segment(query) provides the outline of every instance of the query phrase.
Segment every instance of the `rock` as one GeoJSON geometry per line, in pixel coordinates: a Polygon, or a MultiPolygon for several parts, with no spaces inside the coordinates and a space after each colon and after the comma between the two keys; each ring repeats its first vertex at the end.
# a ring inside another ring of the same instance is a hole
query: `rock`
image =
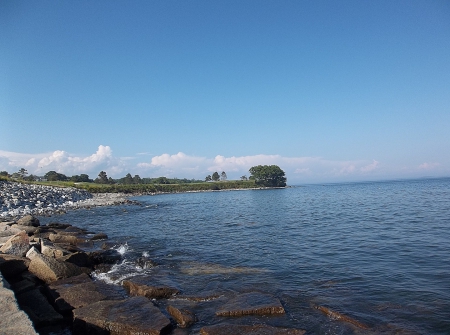
{"type": "Polygon", "coordinates": [[[116,301],[107,301],[109,300],[100,301],[84,307],[73,310],[74,317],[73,330],[73,335],[96,334],[113,334],[117,335],[140,334],[159,335],[168,331],[171,327],[170,320],[165,316],[148,300],[142,297],[134,297],[126,300],[116,301]]]}
{"type": "Polygon", "coordinates": [[[68,262],[76,265],[80,267],[87,267],[91,265],[88,255],[84,252],[75,252],[62,257],[58,258],[59,261],[68,262]]]}
{"type": "Polygon", "coordinates": [[[92,240],[103,240],[108,239],[108,236],[104,233],[97,233],[99,234],[95,234],[91,239],[92,240]]]}
{"type": "Polygon", "coordinates": [[[61,229],[65,229],[72,226],[71,224],[62,223],[58,223],[52,222],[53,223],[49,223],[45,226],[49,228],[61,229]]]}
{"type": "Polygon", "coordinates": [[[28,291],[22,293],[17,295],[17,299],[20,307],[27,313],[37,328],[38,327],[52,325],[59,323],[63,321],[63,317],[59,313],[58,314],[50,304],[46,298],[37,287],[35,289],[28,291]]]}
{"type": "Polygon", "coordinates": [[[89,258],[92,264],[102,264],[100,263],[113,264],[119,262],[122,258],[121,254],[116,250],[112,249],[108,249],[110,250],[100,250],[88,253],[89,258]]]}
{"type": "Polygon", "coordinates": [[[173,317],[177,324],[180,328],[186,328],[190,326],[195,323],[197,319],[196,318],[193,312],[190,311],[186,309],[179,309],[171,305],[169,305],[166,310],[167,310],[169,314],[173,317]]]}
{"type": "Polygon", "coordinates": [[[25,257],[31,260],[35,257],[41,253],[36,249],[36,247],[32,246],[34,247],[31,247],[28,251],[25,256],[27,256],[25,257]]]}
{"type": "Polygon", "coordinates": [[[125,280],[122,284],[124,288],[128,291],[131,296],[143,296],[150,299],[166,299],[171,297],[179,293],[179,290],[169,287],[163,286],[157,287],[135,282],[131,280],[125,280]]]}
{"type": "Polygon", "coordinates": [[[157,263],[145,257],[139,257],[136,261],[136,265],[143,269],[148,269],[154,267],[158,265],[157,263]]]}
{"type": "Polygon", "coordinates": [[[28,226],[16,224],[15,224],[11,226],[12,229],[16,229],[21,231],[24,230],[28,235],[32,235],[36,233],[39,229],[38,227],[32,226],[28,226]]]}
{"type": "Polygon", "coordinates": [[[31,215],[26,215],[17,221],[18,226],[19,225],[28,226],[39,227],[40,225],[40,223],[38,219],[31,215]]]}
{"type": "Polygon", "coordinates": [[[25,256],[25,255],[30,248],[29,243],[29,238],[26,232],[25,231],[21,231],[9,239],[8,240],[0,249],[1,252],[9,254],[13,254],[19,256],[25,256]]]}
{"type": "Polygon", "coordinates": [[[319,310],[330,318],[330,319],[343,321],[352,324],[357,327],[366,330],[370,328],[366,325],[352,318],[323,306],[315,306],[315,308],[319,310]]]}
{"type": "Polygon", "coordinates": [[[220,325],[207,326],[200,329],[200,335],[237,335],[235,334],[244,335],[302,335],[306,332],[305,330],[274,327],[266,325],[245,325],[223,324],[218,324],[220,325]]]}
{"type": "Polygon", "coordinates": [[[10,228],[12,227],[8,225],[8,226],[4,227],[6,228],[0,231],[0,237],[10,237],[22,231],[22,230],[15,228],[10,228]]]}
{"type": "Polygon", "coordinates": [[[0,270],[4,277],[9,280],[10,279],[19,276],[22,272],[26,271],[28,267],[30,262],[27,258],[19,256],[7,254],[0,254],[0,270]]]}
{"type": "Polygon", "coordinates": [[[27,279],[24,279],[11,285],[11,287],[15,293],[17,295],[18,295],[25,292],[30,291],[36,288],[37,287],[35,282],[26,278],[27,279]]]}
{"type": "Polygon", "coordinates": [[[255,315],[285,314],[285,311],[279,300],[269,295],[256,292],[252,292],[250,293],[242,294],[231,300],[223,306],[222,306],[220,310],[216,312],[216,316],[232,316],[255,315]]]}
{"type": "Polygon", "coordinates": [[[49,257],[56,258],[65,256],[69,254],[69,252],[68,251],[63,249],[44,239],[41,239],[41,253],[49,257]]]}
{"type": "Polygon", "coordinates": [[[49,236],[49,240],[55,243],[68,243],[74,245],[76,245],[78,241],[78,239],[76,236],[70,235],[55,234],[51,233],[49,236]]]}
{"type": "Polygon", "coordinates": [[[61,262],[53,258],[40,254],[33,254],[28,269],[31,273],[35,275],[46,283],[50,283],[54,281],[62,278],[66,278],[82,274],[82,269],[76,265],[66,262],[61,262]]]}

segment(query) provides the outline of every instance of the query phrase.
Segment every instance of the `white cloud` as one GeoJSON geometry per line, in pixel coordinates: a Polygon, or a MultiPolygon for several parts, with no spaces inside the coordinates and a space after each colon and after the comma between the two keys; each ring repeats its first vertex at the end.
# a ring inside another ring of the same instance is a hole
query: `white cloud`
{"type": "Polygon", "coordinates": [[[379,166],[379,162],[375,160],[374,159],[372,163],[362,167],[360,169],[361,172],[370,172],[376,170],[379,166]]]}

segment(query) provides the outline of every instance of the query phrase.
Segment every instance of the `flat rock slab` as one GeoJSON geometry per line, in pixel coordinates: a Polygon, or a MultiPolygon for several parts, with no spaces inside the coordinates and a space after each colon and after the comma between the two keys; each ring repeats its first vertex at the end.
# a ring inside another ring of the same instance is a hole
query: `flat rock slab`
{"type": "Polygon", "coordinates": [[[124,280],[122,286],[128,291],[130,295],[135,296],[143,296],[150,299],[167,299],[179,293],[177,289],[165,286],[152,286],[130,280],[124,280]]]}
{"type": "Polygon", "coordinates": [[[302,335],[306,332],[305,330],[274,327],[269,326],[265,325],[242,325],[220,324],[222,325],[207,326],[200,329],[200,335],[234,335],[238,334],[243,335],[302,335]]]}
{"type": "Polygon", "coordinates": [[[190,326],[195,323],[197,319],[195,315],[192,311],[185,309],[174,307],[176,306],[169,305],[166,309],[168,312],[173,318],[177,323],[177,325],[181,328],[186,328],[190,326]]]}
{"type": "Polygon", "coordinates": [[[231,300],[220,308],[216,313],[217,316],[233,316],[256,315],[285,314],[285,311],[280,301],[276,298],[270,295],[254,292],[250,293],[242,294],[231,300]]]}
{"type": "Polygon", "coordinates": [[[66,278],[79,275],[82,273],[82,269],[74,264],[66,262],[61,262],[53,258],[35,252],[34,255],[28,254],[28,258],[32,258],[28,268],[29,272],[35,275],[46,283],[50,283],[59,279],[66,278]]]}
{"type": "Polygon", "coordinates": [[[101,301],[73,311],[74,316],[73,331],[73,335],[98,334],[108,334],[121,335],[138,334],[159,335],[163,332],[169,330],[171,326],[169,319],[161,313],[159,309],[152,304],[149,300],[143,297],[134,297],[126,300],[116,301],[101,301]]]}

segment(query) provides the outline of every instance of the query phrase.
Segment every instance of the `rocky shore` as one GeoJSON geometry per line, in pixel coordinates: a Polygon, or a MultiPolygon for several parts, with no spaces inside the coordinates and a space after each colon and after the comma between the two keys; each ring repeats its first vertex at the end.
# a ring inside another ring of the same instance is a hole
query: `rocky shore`
{"type": "Polygon", "coordinates": [[[0,218],[16,218],[25,215],[50,215],[56,213],[63,213],[71,209],[110,205],[125,203],[128,201],[124,194],[114,193],[92,194],[86,191],[69,187],[57,187],[29,184],[25,184],[16,182],[0,181],[0,218]]]}
{"type": "MultiPolygon", "coordinates": [[[[179,288],[159,285],[149,276],[128,278],[119,285],[112,285],[92,278],[92,273],[106,271],[121,260],[122,255],[108,244],[106,234],[90,232],[64,223],[52,223],[42,226],[36,217],[29,215],[16,221],[0,222],[0,272],[15,294],[19,307],[26,312],[38,334],[181,334],[190,334],[184,330],[199,322],[193,306],[217,299],[220,306],[212,317],[232,318],[256,315],[278,315],[286,313],[278,298],[259,292],[249,292],[231,297],[212,296],[208,297],[183,296],[179,288]]],[[[304,334],[304,330],[275,327],[262,324],[254,325],[245,325],[222,323],[212,325],[206,320],[200,320],[206,325],[201,328],[199,334],[210,335],[253,334],[297,335],[304,334]]],[[[142,257],[136,260],[136,265],[144,268],[158,266],[148,257],[142,257]]],[[[10,331],[1,334],[16,334],[22,321],[16,328],[9,323],[10,331]]],[[[0,308],[5,308],[4,301],[0,301],[0,308]]],[[[0,300],[3,296],[0,287],[0,300]]],[[[4,317],[1,322],[6,323],[4,317]]]]}

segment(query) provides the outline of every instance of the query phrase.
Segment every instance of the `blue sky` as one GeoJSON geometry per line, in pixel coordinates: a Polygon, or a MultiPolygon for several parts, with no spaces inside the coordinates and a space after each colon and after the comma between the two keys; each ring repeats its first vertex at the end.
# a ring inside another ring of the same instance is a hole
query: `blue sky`
{"type": "Polygon", "coordinates": [[[95,178],[102,169],[111,177],[122,177],[128,172],[145,177],[163,176],[201,179],[215,171],[226,171],[230,180],[247,174],[249,167],[260,164],[276,164],[286,171],[288,183],[333,182],[450,175],[450,3],[446,1],[50,1],[32,2],[5,0],[0,3],[0,169],[13,173],[23,166],[31,173],[41,175],[52,169],[68,175],[86,173],[95,178]]]}

